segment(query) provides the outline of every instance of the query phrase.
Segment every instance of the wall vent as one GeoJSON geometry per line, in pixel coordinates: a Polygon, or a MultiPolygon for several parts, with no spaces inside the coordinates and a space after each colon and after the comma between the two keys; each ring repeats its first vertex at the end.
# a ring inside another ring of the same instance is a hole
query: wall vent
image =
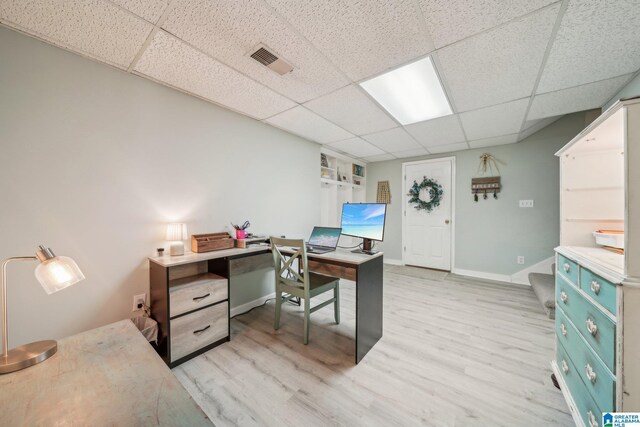
{"type": "Polygon", "coordinates": [[[256,49],[252,50],[252,52],[249,56],[268,68],[274,71],[280,75],[286,74],[292,71],[294,67],[270,51],[263,45],[259,45],[256,49]]]}

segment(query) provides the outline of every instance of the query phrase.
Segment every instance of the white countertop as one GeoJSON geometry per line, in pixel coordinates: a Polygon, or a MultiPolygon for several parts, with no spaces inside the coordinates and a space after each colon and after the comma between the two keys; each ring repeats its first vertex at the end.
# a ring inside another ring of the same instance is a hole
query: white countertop
{"type": "Polygon", "coordinates": [[[95,426],[163,425],[180,426],[209,426],[213,425],[129,319],[58,340],[58,352],[50,358],[32,367],[0,376],[0,426],[24,425],[95,426]]]}
{"type": "MultiPolygon", "coordinates": [[[[185,254],[180,256],[173,256],[167,255],[160,257],[150,257],[149,260],[164,267],[169,267],[220,258],[238,256],[269,250],[269,246],[253,246],[248,248],[235,248],[201,253],[185,252],[185,254]]],[[[353,253],[349,250],[339,248],[334,251],[323,254],[312,254],[308,253],[308,259],[312,259],[319,260],[323,259],[357,265],[361,264],[373,258],[383,256],[382,251],[372,255],[353,253]]]]}

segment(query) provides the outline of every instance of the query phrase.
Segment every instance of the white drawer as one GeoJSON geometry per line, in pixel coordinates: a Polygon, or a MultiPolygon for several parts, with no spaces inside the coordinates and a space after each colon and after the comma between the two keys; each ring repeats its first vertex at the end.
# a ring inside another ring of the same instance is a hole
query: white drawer
{"type": "Polygon", "coordinates": [[[228,316],[228,302],[223,302],[171,320],[170,321],[171,363],[202,348],[228,336],[229,329],[228,316]]]}
{"type": "Polygon", "coordinates": [[[169,288],[170,310],[170,317],[174,317],[187,312],[224,300],[228,298],[228,292],[227,279],[210,273],[188,277],[172,281],[169,288]]]}

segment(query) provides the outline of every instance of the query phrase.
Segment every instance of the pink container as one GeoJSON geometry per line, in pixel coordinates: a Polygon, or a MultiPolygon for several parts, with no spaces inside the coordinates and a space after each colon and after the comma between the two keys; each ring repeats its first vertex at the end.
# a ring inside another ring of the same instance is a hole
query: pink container
{"type": "Polygon", "coordinates": [[[245,239],[246,237],[246,230],[240,230],[236,229],[236,238],[239,239],[245,239]]]}

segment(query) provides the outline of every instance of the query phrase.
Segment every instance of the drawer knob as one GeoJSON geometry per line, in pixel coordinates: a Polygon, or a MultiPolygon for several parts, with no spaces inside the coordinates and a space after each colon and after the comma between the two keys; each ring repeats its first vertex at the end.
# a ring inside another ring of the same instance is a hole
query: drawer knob
{"type": "Polygon", "coordinates": [[[568,373],[569,369],[569,367],[566,361],[566,360],[563,359],[562,364],[562,369],[565,374],[568,373]]]}
{"type": "Polygon", "coordinates": [[[199,302],[204,299],[210,296],[210,293],[208,293],[202,296],[192,298],[194,302],[199,302]]]}
{"type": "Polygon", "coordinates": [[[560,296],[560,300],[561,298],[562,302],[566,304],[568,300],[568,296],[566,292],[565,291],[561,291],[560,296]]]}
{"type": "Polygon", "coordinates": [[[588,331],[592,336],[596,336],[598,329],[598,328],[595,322],[590,318],[588,318],[586,322],[586,326],[588,331]]]}
{"type": "Polygon", "coordinates": [[[587,417],[589,422],[589,426],[592,427],[599,427],[599,425],[595,416],[592,412],[592,411],[589,410],[587,413],[587,417]]]}
{"type": "Polygon", "coordinates": [[[203,332],[210,328],[211,326],[212,325],[207,325],[207,326],[201,329],[194,331],[193,330],[193,334],[198,335],[203,332]]]}
{"type": "Polygon", "coordinates": [[[565,263],[563,266],[564,271],[567,273],[569,273],[570,269],[571,269],[571,267],[569,263],[565,263]]]}
{"type": "Polygon", "coordinates": [[[586,375],[587,377],[591,383],[595,383],[596,381],[597,375],[594,371],[591,365],[587,363],[585,370],[586,375]]]}
{"type": "Polygon", "coordinates": [[[561,332],[563,336],[566,336],[567,334],[567,329],[564,323],[562,323],[561,326],[561,332]]]}
{"type": "Polygon", "coordinates": [[[601,286],[596,280],[592,281],[590,287],[592,291],[593,292],[597,295],[599,294],[601,286]]]}

